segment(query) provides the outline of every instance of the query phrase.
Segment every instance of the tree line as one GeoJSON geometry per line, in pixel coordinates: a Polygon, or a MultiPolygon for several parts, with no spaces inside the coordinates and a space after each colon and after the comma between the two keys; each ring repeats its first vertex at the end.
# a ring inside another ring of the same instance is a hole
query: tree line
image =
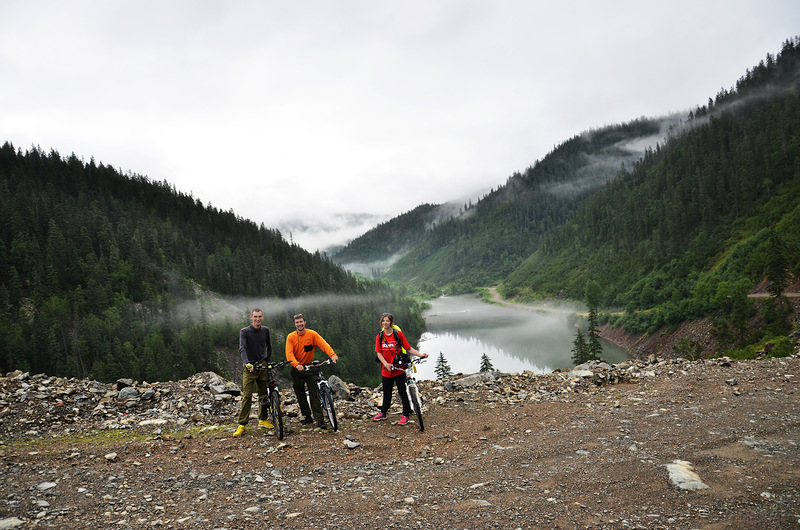
{"type": "Polygon", "coordinates": [[[781,335],[790,329],[782,293],[790,278],[800,277],[800,147],[800,52],[797,38],[786,42],[779,57],[769,57],[737,83],[737,90],[724,91],[691,114],[682,131],[676,131],[663,144],[648,150],[640,161],[619,173],[606,187],[584,200],[566,224],[549,233],[541,248],[504,281],[504,295],[559,295],[579,300],[588,281],[601,284],[599,307],[624,309],[625,315],[609,319],[632,333],[649,333],[707,315],[716,316],[714,332],[720,349],[741,347],[770,335],[781,335]],[[776,298],[764,305],[764,325],[758,329],[747,329],[755,308],[747,293],[764,280],[776,298]]]}
{"type": "Polygon", "coordinates": [[[494,189],[476,203],[467,204],[460,213],[438,221],[417,242],[415,247],[390,268],[385,277],[395,281],[432,282],[442,286],[452,283],[462,283],[469,289],[501,282],[541,245],[546,235],[565,222],[583,199],[604,185],[624,163],[633,163],[635,156],[622,147],[622,143],[659,133],[661,120],[641,118],[625,124],[608,126],[586,134],[576,136],[557,147],[552,153],[523,172],[511,175],[504,186],[494,189]]]}
{"type": "Polygon", "coordinates": [[[648,333],[713,314],[719,348],[732,348],[767,335],[785,333],[787,304],[780,295],[791,280],[800,277],[800,135],[800,37],[786,40],[779,55],[770,55],[743,75],[730,90],[724,90],[687,114],[663,119],[644,118],[583,133],[556,147],[551,153],[456,215],[441,220],[427,230],[414,247],[387,271],[386,278],[458,293],[497,283],[503,296],[528,301],[546,298],[583,299],[588,282],[599,284],[597,323],[611,322],[632,333],[648,333]],[[763,282],[775,298],[761,307],[765,313],[760,335],[748,332],[747,323],[756,310],[747,293],[763,282]],[[639,155],[627,149],[628,144],[661,135],[662,139],[639,155]],[[603,315],[602,310],[624,311],[622,316],[603,315]]]}
{"type": "Polygon", "coordinates": [[[98,164],[34,147],[25,152],[6,142],[0,149],[0,368],[5,372],[16,369],[108,381],[121,377],[150,380],[173,380],[204,370],[227,371],[220,351],[238,347],[238,329],[247,324],[247,310],[226,318],[210,318],[215,309],[203,301],[208,294],[268,301],[291,299],[318,293],[346,294],[352,302],[336,311],[323,304],[291,310],[318,312],[318,329],[334,344],[341,344],[343,362],[338,368],[362,383],[367,375],[363,343],[374,337],[380,312],[389,310],[406,318],[403,325],[413,339],[422,330],[421,306],[384,283],[359,280],[319,253],[310,253],[284,240],[280,232],[207,205],[165,183],[98,164]],[[184,312],[187,300],[197,310],[184,312]]]}

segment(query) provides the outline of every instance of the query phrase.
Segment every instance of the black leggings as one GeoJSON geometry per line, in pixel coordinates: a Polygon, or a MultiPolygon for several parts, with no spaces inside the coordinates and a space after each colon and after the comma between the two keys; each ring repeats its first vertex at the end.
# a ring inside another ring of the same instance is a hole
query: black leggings
{"type": "Polygon", "coordinates": [[[383,400],[381,411],[384,414],[388,413],[391,403],[393,385],[396,383],[402,405],[403,415],[407,417],[411,415],[411,408],[406,390],[406,373],[401,374],[393,377],[382,376],[383,400]]]}

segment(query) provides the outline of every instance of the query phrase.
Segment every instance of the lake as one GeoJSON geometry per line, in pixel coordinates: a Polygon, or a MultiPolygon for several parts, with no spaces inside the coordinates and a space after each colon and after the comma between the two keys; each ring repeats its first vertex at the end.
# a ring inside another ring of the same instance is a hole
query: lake
{"type": "MultiPolygon", "coordinates": [[[[568,322],[569,310],[560,311],[549,309],[533,310],[530,306],[515,308],[482,302],[477,295],[462,295],[441,297],[431,301],[431,308],[425,311],[426,328],[416,349],[430,356],[429,360],[418,366],[417,379],[435,379],[436,360],[442,352],[453,374],[461,373],[468,374],[480,372],[481,356],[486,354],[495,370],[508,373],[517,373],[527,370],[537,373],[548,373],[558,368],[573,367],[571,351],[576,330],[568,322]]],[[[604,341],[603,357],[610,362],[616,363],[628,359],[628,354],[616,345],[604,341]]]]}

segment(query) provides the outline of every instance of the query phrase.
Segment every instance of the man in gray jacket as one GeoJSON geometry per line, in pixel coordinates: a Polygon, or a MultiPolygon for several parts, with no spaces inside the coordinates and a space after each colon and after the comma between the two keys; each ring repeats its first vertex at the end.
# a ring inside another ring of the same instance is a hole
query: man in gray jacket
{"type": "Polygon", "coordinates": [[[233,435],[240,436],[245,433],[245,426],[249,420],[254,384],[256,385],[259,398],[259,426],[266,428],[275,428],[267,418],[268,413],[267,394],[268,374],[264,367],[271,361],[272,349],[269,329],[262,325],[263,313],[262,309],[254,308],[250,315],[251,325],[241,329],[239,343],[239,350],[243,364],[243,390],[241,408],[238,418],[238,426],[233,435]]]}

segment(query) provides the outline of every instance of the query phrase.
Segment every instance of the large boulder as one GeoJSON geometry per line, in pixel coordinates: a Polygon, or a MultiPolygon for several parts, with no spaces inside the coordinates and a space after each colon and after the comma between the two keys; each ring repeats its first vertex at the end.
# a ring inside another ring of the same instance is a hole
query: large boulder
{"type": "Polygon", "coordinates": [[[453,385],[458,388],[463,388],[472,387],[496,381],[498,377],[498,372],[480,372],[452,381],[453,385]]]}
{"type": "Polygon", "coordinates": [[[328,379],[328,384],[331,390],[334,400],[340,400],[353,401],[349,388],[345,382],[335,375],[331,375],[328,379]]]}

